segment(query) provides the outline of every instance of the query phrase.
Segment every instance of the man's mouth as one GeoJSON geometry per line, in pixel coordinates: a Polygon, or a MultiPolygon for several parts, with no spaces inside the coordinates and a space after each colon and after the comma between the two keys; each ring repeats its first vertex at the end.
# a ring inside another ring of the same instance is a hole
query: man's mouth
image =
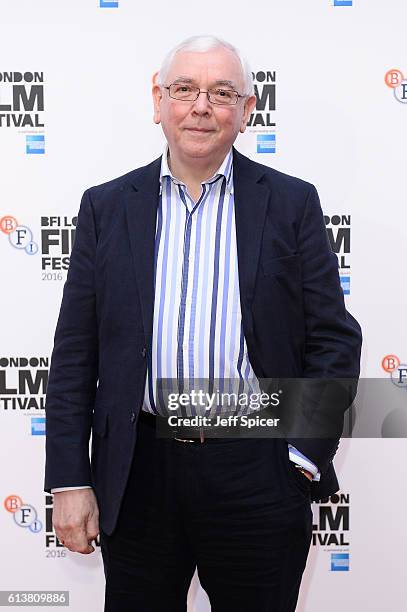
{"type": "Polygon", "coordinates": [[[191,131],[192,131],[200,133],[209,133],[213,131],[214,130],[209,129],[197,128],[190,127],[192,128],[185,128],[186,130],[191,131]]]}

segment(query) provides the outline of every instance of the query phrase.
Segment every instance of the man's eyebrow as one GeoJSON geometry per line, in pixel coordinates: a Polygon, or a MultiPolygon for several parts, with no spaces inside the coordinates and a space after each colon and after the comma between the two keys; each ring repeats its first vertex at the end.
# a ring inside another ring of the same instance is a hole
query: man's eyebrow
{"type": "MultiPolygon", "coordinates": [[[[196,80],[190,77],[184,76],[180,75],[182,76],[178,76],[171,82],[174,83],[180,83],[197,84],[196,80]]],[[[236,87],[233,81],[229,80],[225,80],[221,79],[222,80],[217,80],[212,83],[211,88],[215,86],[228,86],[234,89],[236,89],[236,87]]]]}
{"type": "Polygon", "coordinates": [[[214,85],[221,86],[228,86],[234,89],[236,89],[236,87],[233,81],[227,80],[218,80],[214,82],[214,85]]]}
{"type": "Polygon", "coordinates": [[[180,83],[178,82],[187,83],[195,83],[194,79],[190,78],[192,77],[182,76],[178,76],[171,82],[174,83],[180,83]]]}

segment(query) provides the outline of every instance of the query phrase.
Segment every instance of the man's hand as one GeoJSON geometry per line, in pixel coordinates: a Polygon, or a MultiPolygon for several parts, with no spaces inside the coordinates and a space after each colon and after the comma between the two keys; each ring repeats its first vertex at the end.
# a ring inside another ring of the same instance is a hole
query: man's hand
{"type": "Polygon", "coordinates": [[[53,524],[56,533],[59,539],[69,551],[78,552],[84,554],[89,554],[96,549],[90,543],[99,535],[99,512],[95,495],[93,489],[88,489],[82,489],[63,491],[54,493],[53,509],[53,524]]]}

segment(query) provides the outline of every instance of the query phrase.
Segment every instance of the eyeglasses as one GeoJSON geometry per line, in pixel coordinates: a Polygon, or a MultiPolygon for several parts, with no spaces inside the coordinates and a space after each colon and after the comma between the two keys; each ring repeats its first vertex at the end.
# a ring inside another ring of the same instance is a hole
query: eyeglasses
{"type": "Polygon", "coordinates": [[[208,99],[212,104],[223,105],[236,105],[239,98],[247,97],[231,89],[220,88],[207,90],[201,90],[197,87],[188,84],[178,83],[173,83],[170,86],[162,86],[169,91],[169,95],[171,98],[183,101],[196,101],[201,93],[206,93],[208,99]]]}

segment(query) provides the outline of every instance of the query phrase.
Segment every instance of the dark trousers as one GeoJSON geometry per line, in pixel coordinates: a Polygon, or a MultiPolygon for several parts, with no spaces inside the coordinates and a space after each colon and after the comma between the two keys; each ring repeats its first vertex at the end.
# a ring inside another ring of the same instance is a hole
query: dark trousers
{"type": "Polygon", "coordinates": [[[310,504],[310,483],[289,461],[287,443],[282,439],[219,439],[192,443],[156,438],[153,417],[140,417],[135,454],[116,529],[110,537],[101,532],[100,539],[106,579],[105,612],[186,612],[188,588],[196,568],[202,586],[208,594],[212,612],[292,612],[296,607],[301,579],[309,550],[312,531],[312,514],[310,504]]]}

